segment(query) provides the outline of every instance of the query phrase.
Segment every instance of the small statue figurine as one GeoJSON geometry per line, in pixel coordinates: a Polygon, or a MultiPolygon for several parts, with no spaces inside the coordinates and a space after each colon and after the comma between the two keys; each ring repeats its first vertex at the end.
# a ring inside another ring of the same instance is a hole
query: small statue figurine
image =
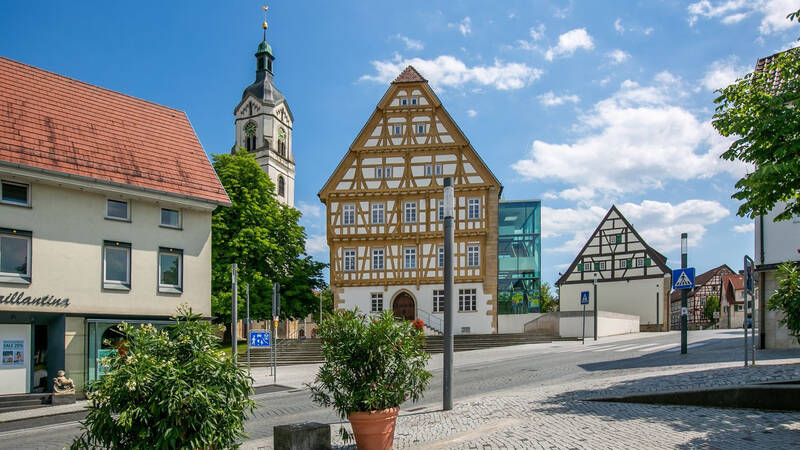
{"type": "Polygon", "coordinates": [[[53,379],[53,390],[54,394],[75,394],[75,385],[72,379],[65,376],[65,373],[62,369],[57,372],[58,377],[53,379]]]}

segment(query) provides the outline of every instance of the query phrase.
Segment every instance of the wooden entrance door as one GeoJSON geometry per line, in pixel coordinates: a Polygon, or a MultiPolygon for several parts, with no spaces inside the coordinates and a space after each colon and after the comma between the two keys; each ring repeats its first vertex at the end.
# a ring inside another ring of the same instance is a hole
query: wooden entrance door
{"type": "Polygon", "coordinates": [[[411,296],[405,293],[400,293],[395,299],[392,307],[393,315],[397,318],[413,321],[415,318],[415,304],[411,296]]]}

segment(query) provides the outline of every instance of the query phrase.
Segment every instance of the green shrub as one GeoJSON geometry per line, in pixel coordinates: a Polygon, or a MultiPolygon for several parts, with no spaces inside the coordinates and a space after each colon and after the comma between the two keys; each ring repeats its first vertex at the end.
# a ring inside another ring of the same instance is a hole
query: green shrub
{"type": "MultiPolygon", "coordinates": [[[[344,421],[349,413],[381,410],[396,407],[408,399],[418,401],[429,382],[431,375],[425,368],[430,356],[424,349],[424,334],[407,321],[397,321],[389,310],[376,317],[369,317],[356,311],[339,310],[326,316],[319,327],[318,335],[322,343],[322,351],[325,361],[320,368],[315,382],[307,385],[311,390],[313,402],[326,407],[333,407],[344,421]]],[[[339,429],[346,441],[350,437],[343,429],[339,429]]]]}
{"type": "Polygon", "coordinates": [[[778,266],[777,271],[778,288],[773,295],[769,298],[767,306],[770,310],[782,311],[785,315],[784,319],[779,320],[779,324],[787,327],[791,336],[795,337],[800,344],[800,267],[795,263],[789,261],[778,266]]]}
{"type": "Polygon", "coordinates": [[[119,327],[124,336],[124,342],[118,352],[102,361],[110,370],[107,374],[88,386],[91,393],[87,417],[83,423],[84,432],[72,444],[72,448],[124,448],[129,449],[178,448],[208,449],[236,447],[238,440],[244,437],[244,423],[248,412],[252,412],[254,404],[250,397],[252,380],[246,372],[236,366],[233,360],[219,348],[219,339],[214,333],[217,327],[185,307],[181,307],[174,319],[176,323],[161,331],[149,324],[138,327],[124,323],[119,327]]]}

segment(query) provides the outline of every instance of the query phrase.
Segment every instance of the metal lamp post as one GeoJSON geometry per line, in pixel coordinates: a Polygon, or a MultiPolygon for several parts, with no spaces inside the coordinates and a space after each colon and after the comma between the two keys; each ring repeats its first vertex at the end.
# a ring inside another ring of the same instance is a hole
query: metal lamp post
{"type": "Polygon", "coordinates": [[[453,238],[453,220],[455,213],[454,191],[451,178],[447,177],[444,181],[444,212],[444,267],[443,271],[444,295],[444,331],[443,354],[443,411],[452,410],[453,372],[453,320],[454,316],[452,299],[453,293],[453,260],[452,256],[453,238]]]}
{"type": "Polygon", "coordinates": [[[594,274],[594,280],[593,284],[594,292],[594,341],[597,341],[598,337],[598,302],[597,295],[598,279],[598,275],[596,271],[594,274]]]}
{"type": "MultiPolygon", "coordinates": [[[[687,354],[687,337],[688,321],[687,298],[687,289],[681,289],[681,354],[687,354]]],[[[688,246],[688,233],[681,233],[681,268],[686,270],[688,258],[687,256],[688,246]]]]}
{"type": "Polygon", "coordinates": [[[655,286],[657,287],[656,296],[656,329],[658,332],[659,326],[659,293],[660,283],[655,286]]]}
{"type": "Polygon", "coordinates": [[[231,330],[232,352],[233,359],[236,361],[237,355],[237,348],[238,344],[237,335],[237,320],[238,302],[237,293],[238,289],[237,278],[237,263],[233,263],[231,268],[232,272],[232,315],[231,330]]]}

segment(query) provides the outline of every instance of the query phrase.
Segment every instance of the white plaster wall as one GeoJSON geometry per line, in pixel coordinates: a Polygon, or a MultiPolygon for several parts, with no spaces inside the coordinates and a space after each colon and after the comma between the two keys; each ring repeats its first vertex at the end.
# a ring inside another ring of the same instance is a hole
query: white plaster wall
{"type": "Polygon", "coordinates": [[[760,234],[762,226],[762,220],[758,218],[755,221],[755,246],[756,264],[779,264],[788,260],[796,261],[800,260],[800,217],[796,216],[788,220],[777,222],[773,221],[774,217],[785,209],[786,203],[780,201],[773,210],[763,217],[763,244],[764,260],[760,261],[758,257],[761,253],[761,239],[760,234]]]}
{"type": "Polygon", "coordinates": [[[7,367],[0,365],[0,395],[5,394],[13,394],[30,392],[30,381],[31,375],[30,371],[32,352],[30,347],[31,341],[31,329],[30,325],[16,324],[2,324],[0,327],[0,346],[3,339],[19,339],[25,341],[25,363],[24,367],[7,367]]]}
{"type": "MultiPolygon", "coordinates": [[[[598,318],[598,337],[635,333],[638,333],[640,325],[639,318],[635,316],[600,311],[598,318]]],[[[583,327],[584,321],[581,315],[569,317],[560,317],[559,322],[559,333],[561,337],[581,337],[583,334],[583,327]]],[[[594,332],[594,324],[592,312],[587,311],[585,319],[585,337],[592,337],[594,332]]]]}
{"type": "MultiPolygon", "coordinates": [[[[492,324],[492,316],[488,315],[490,308],[487,304],[492,296],[482,292],[482,283],[462,283],[455,284],[453,296],[454,318],[454,334],[461,334],[462,327],[470,327],[470,334],[488,334],[493,333],[492,324]],[[458,289],[476,289],[477,298],[476,303],[476,312],[458,312],[458,289]]],[[[383,292],[384,310],[390,310],[392,300],[402,290],[409,292],[414,297],[417,308],[433,314],[443,319],[443,313],[433,313],[433,290],[443,289],[443,285],[420,285],[418,289],[415,285],[400,286],[344,287],[343,297],[345,301],[343,308],[349,310],[357,307],[360,311],[369,312],[371,308],[371,292],[383,292]]]]}
{"type": "Polygon", "coordinates": [[[81,317],[73,317],[69,316],[65,318],[65,366],[64,370],[69,378],[73,379],[76,385],[76,391],[81,391],[86,377],[85,368],[86,370],[86,330],[85,319],[81,317]]]}
{"type": "Polygon", "coordinates": [[[524,332],[524,325],[529,322],[543,315],[542,313],[529,313],[525,314],[502,314],[498,315],[498,333],[520,333],[524,332]]]}
{"type": "MultiPolygon", "coordinates": [[[[607,311],[638,316],[642,325],[655,324],[657,314],[656,295],[658,291],[658,323],[662,323],[670,317],[664,317],[664,298],[663,287],[668,280],[659,278],[637,280],[605,282],[598,282],[597,294],[601,311],[607,311]]],[[[582,311],[583,307],[580,303],[580,291],[590,291],[590,303],[586,306],[587,312],[594,309],[594,298],[593,283],[570,284],[562,285],[560,289],[560,311],[582,311]]]]}
{"type": "Polygon", "coordinates": [[[23,290],[26,296],[36,297],[49,295],[70,300],[68,307],[54,306],[33,306],[0,304],[0,310],[98,314],[172,315],[180,304],[188,303],[196,313],[210,316],[211,232],[211,210],[181,208],[183,229],[160,228],[160,207],[176,208],[167,201],[160,203],[138,199],[131,199],[131,222],[104,219],[107,198],[123,198],[41,184],[31,183],[32,207],[26,208],[0,204],[0,227],[32,231],[32,279],[30,284],[0,283],[0,296],[23,290]],[[131,291],[115,291],[102,289],[102,248],[104,239],[131,243],[131,291]],[[183,294],[167,294],[158,292],[158,247],[183,249],[183,294]]]}
{"type": "MultiPolygon", "coordinates": [[[[790,348],[795,349],[800,347],[796,338],[789,335],[788,329],[784,326],[778,324],[778,321],[785,317],[782,312],[767,310],[765,312],[765,344],[767,349],[786,349],[790,348]]],[[[776,271],[770,271],[765,273],[765,282],[763,287],[765,290],[765,295],[767,299],[775,292],[777,287],[776,271]]],[[[741,322],[738,327],[741,327],[741,322]]]]}

